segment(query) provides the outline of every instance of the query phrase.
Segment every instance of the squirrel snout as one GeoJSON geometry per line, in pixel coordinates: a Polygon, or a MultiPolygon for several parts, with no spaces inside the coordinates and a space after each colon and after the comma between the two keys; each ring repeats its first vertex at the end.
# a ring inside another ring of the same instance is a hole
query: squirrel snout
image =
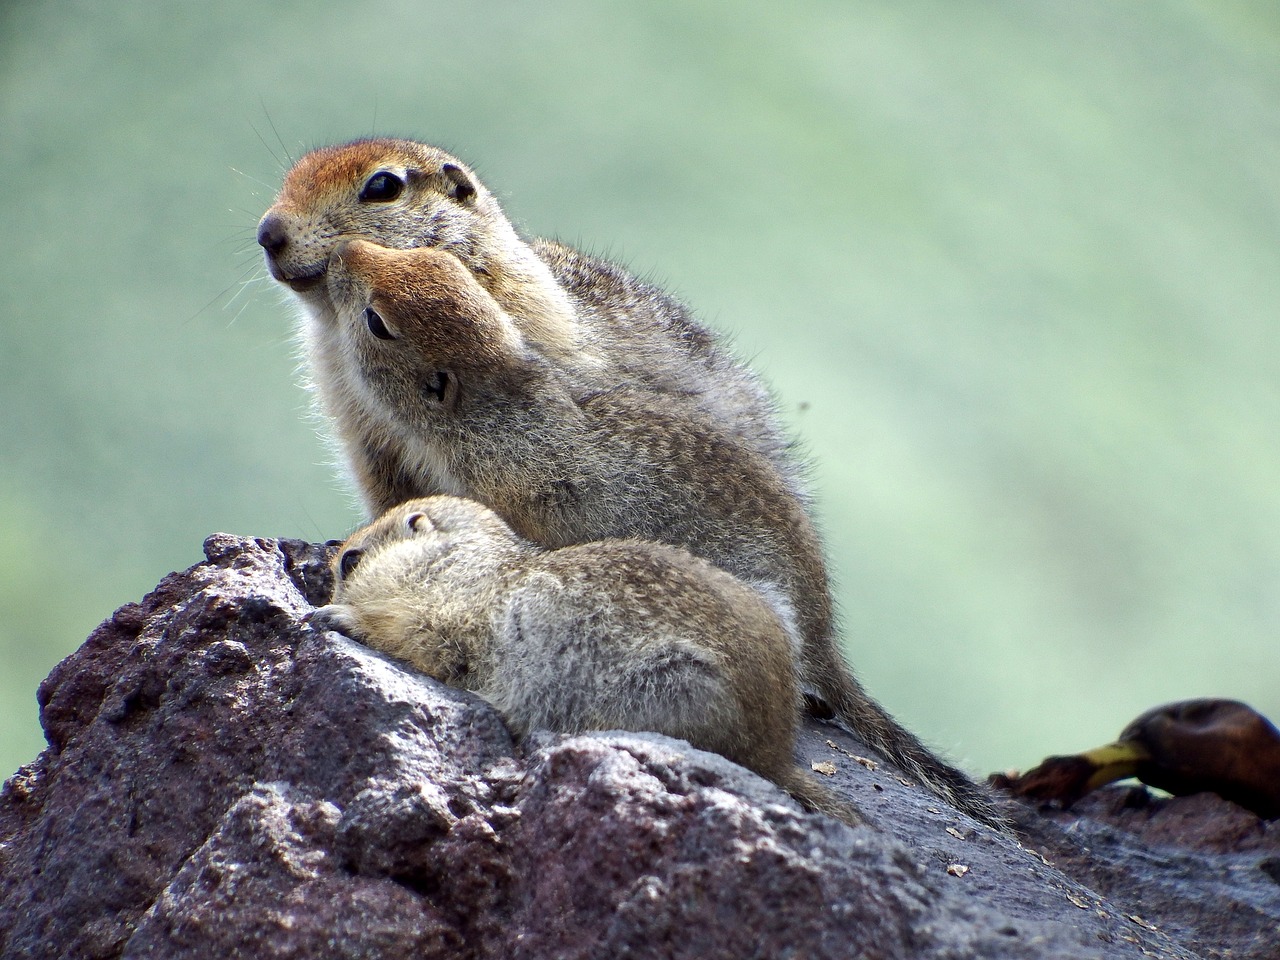
{"type": "Polygon", "coordinates": [[[260,221],[257,233],[257,241],[268,254],[275,255],[280,253],[288,243],[288,230],[283,218],[274,212],[268,212],[260,221]]]}

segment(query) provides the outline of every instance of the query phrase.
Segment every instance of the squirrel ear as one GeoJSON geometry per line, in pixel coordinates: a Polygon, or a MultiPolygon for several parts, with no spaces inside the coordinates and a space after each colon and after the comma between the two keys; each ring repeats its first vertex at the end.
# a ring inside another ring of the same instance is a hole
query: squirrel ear
{"type": "Polygon", "coordinates": [[[446,192],[454,199],[461,203],[468,203],[476,197],[477,189],[475,184],[467,173],[458,165],[451,163],[445,163],[440,170],[446,181],[446,192]]]}
{"type": "Polygon", "coordinates": [[[357,548],[351,548],[342,553],[339,561],[338,568],[339,579],[344,580],[348,579],[355,570],[363,556],[364,550],[357,548]]]}
{"type": "Polygon", "coordinates": [[[427,514],[422,512],[416,512],[409,515],[406,519],[406,525],[409,531],[414,532],[420,532],[424,530],[431,530],[433,527],[427,514]]]}

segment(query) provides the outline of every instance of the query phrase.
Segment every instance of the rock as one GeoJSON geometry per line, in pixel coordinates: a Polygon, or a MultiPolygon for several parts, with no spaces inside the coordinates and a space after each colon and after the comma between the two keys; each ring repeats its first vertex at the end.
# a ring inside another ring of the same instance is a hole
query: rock
{"type": "Polygon", "coordinates": [[[1273,826],[1236,826],[1216,846],[1187,852],[1150,824],[1018,816],[1026,833],[1077,880],[1042,861],[1041,856],[951,810],[886,766],[859,761],[868,751],[836,729],[810,723],[799,750],[833,788],[859,803],[873,825],[859,830],[803,811],[777,787],[722,759],[650,733],[540,734],[518,745],[483,700],[425,679],[334,633],[317,633],[302,623],[328,592],[325,546],[215,535],[205,543],[208,561],[166,579],[140,603],[121,607],[39,689],[43,723],[51,747],[11,778],[0,795],[0,957],[948,958],[1273,956],[1280,899],[1273,826]],[[1216,912],[1235,902],[1242,919],[1229,931],[1172,902],[1177,885],[1210,883],[1216,912]]]}
{"type": "Polygon", "coordinates": [[[1142,786],[1105,788],[1077,801],[1069,812],[1043,810],[1028,826],[1026,841],[1067,873],[1123,906],[1128,914],[1158,924],[1163,931],[1207,957],[1272,959],[1280,957],[1280,821],[1267,821],[1211,793],[1158,799],[1142,786]]]}

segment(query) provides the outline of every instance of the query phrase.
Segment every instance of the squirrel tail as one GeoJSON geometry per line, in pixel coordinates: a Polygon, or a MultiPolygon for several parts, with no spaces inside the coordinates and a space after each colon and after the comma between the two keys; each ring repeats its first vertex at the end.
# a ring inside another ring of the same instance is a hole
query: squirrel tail
{"type": "Polygon", "coordinates": [[[807,810],[828,815],[851,826],[860,826],[868,823],[861,812],[854,804],[839,797],[800,767],[795,767],[780,785],[807,810]]]}
{"type": "Polygon", "coordinates": [[[821,703],[816,705],[816,715],[833,721],[896,765],[954,808],[1003,833],[1009,832],[1010,827],[993,796],[982,786],[958,769],[940,759],[913,734],[906,730],[878,703],[864,691],[842,660],[829,665],[821,677],[812,677],[810,685],[816,689],[821,703]]]}

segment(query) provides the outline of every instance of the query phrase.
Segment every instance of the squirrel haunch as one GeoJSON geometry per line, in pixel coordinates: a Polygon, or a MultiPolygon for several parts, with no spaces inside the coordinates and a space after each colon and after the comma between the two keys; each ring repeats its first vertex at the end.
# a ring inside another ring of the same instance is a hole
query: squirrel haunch
{"type": "Polygon", "coordinates": [[[492,702],[518,736],[539,728],[568,733],[618,729],[659,732],[722,755],[776,782],[807,806],[857,824],[859,816],[795,765],[793,754],[799,706],[799,692],[788,639],[775,614],[755,592],[721,570],[683,550],[658,543],[611,540],[547,550],[517,536],[494,512],[470,500],[441,496],[403,503],[352,535],[334,560],[335,602],[317,611],[312,624],[337,628],[435,678],[474,692],[492,702]]]}

